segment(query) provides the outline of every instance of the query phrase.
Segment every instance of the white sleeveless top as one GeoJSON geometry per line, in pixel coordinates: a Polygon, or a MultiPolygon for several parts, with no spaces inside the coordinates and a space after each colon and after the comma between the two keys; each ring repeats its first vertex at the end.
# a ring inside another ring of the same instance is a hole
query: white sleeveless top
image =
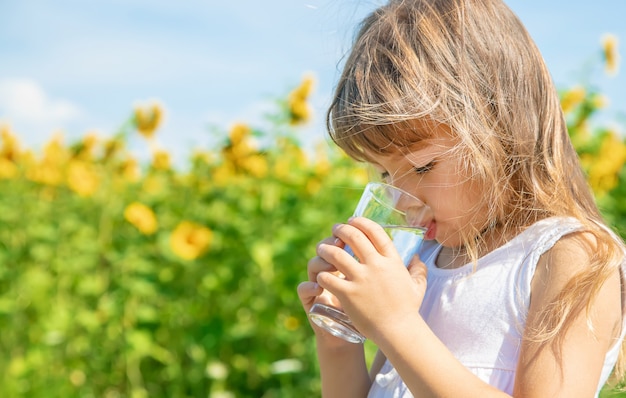
{"type": "MultiPolygon", "coordinates": [[[[433,331],[459,361],[482,380],[504,392],[512,394],[523,331],[530,300],[531,282],[540,256],[549,249],[563,236],[581,228],[581,224],[574,218],[547,218],[536,223],[502,246],[479,259],[477,267],[470,263],[460,268],[450,270],[438,268],[433,264],[441,248],[435,241],[424,242],[420,254],[428,268],[428,286],[420,311],[421,315],[433,331]]],[[[368,398],[409,398],[413,397],[391,363],[387,360],[372,384],[368,398]]],[[[597,394],[607,380],[617,359],[626,327],[622,327],[622,336],[607,353],[597,394]]]]}

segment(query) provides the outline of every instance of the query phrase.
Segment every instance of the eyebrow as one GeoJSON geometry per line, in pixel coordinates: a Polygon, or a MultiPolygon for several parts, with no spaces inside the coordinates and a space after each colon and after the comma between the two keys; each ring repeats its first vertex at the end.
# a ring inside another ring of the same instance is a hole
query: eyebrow
{"type": "Polygon", "coordinates": [[[432,145],[429,141],[431,140],[425,139],[427,140],[422,140],[406,147],[400,149],[399,153],[393,155],[393,157],[399,156],[401,157],[405,157],[410,153],[417,152],[421,151],[425,149],[429,146],[433,146],[432,145]]]}

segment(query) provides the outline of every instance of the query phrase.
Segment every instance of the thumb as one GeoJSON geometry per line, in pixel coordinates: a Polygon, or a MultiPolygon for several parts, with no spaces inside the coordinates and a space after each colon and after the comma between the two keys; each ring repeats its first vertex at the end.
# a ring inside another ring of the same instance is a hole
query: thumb
{"type": "Polygon", "coordinates": [[[427,279],[427,267],[423,261],[422,261],[418,255],[414,255],[411,259],[407,268],[412,279],[416,282],[421,283],[425,283],[427,279]]]}

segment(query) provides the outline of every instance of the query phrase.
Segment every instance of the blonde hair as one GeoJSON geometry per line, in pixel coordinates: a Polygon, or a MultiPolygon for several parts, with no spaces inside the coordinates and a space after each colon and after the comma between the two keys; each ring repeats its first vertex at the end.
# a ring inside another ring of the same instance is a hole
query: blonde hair
{"type": "MultiPolygon", "coordinates": [[[[576,275],[542,316],[544,326],[530,335],[533,341],[559,344],[561,333],[581,311],[586,311],[602,285],[623,261],[622,245],[607,229],[580,167],[577,154],[571,144],[556,89],[539,51],[523,25],[511,10],[500,0],[393,0],[371,13],[363,20],[346,62],[327,116],[328,129],[334,142],[353,158],[362,161],[370,160],[369,153],[388,154],[430,137],[433,129],[423,128],[439,124],[453,133],[459,143],[455,150],[473,177],[485,187],[486,203],[490,203],[489,216],[504,231],[515,231],[549,216],[569,216],[577,218],[596,239],[591,264],[583,273],[576,275]]],[[[480,242],[473,235],[464,237],[468,252],[476,259],[480,242]]],[[[614,373],[621,377],[626,356],[623,351],[614,373]]]]}

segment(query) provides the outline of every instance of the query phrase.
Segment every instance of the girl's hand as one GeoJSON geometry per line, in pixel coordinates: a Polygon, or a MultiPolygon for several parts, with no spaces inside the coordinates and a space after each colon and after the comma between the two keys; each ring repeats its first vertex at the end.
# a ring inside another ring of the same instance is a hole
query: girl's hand
{"type": "MultiPolygon", "coordinates": [[[[308,262],[308,281],[302,282],[298,285],[297,291],[302,304],[307,315],[314,303],[320,303],[328,305],[338,309],[342,308],[338,299],[331,293],[320,286],[317,281],[318,276],[321,272],[332,274],[341,279],[342,275],[337,270],[334,265],[330,264],[318,255],[308,262]]],[[[342,252],[351,258],[351,256],[345,251],[343,242],[333,236],[322,240],[317,246],[318,254],[321,247],[328,246],[332,246],[336,248],[338,252],[342,252]]],[[[312,322],[309,322],[318,336],[322,336],[345,343],[343,340],[338,339],[320,328],[312,322]]]]}
{"type": "Polygon", "coordinates": [[[320,267],[316,273],[316,280],[321,287],[329,291],[340,300],[346,313],[351,319],[354,325],[366,336],[375,342],[378,335],[384,334],[385,330],[399,324],[408,317],[419,317],[419,311],[426,289],[426,266],[416,255],[407,269],[404,265],[393,243],[381,226],[366,218],[356,216],[347,224],[336,225],[333,230],[334,235],[353,250],[358,261],[341,248],[326,241],[321,242],[317,250],[318,256],[323,264],[328,264],[328,271],[320,267]],[[338,276],[335,270],[339,271],[343,277],[338,276]]]}
{"type": "MultiPolygon", "coordinates": [[[[297,290],[300,299],[307,314],[314,303],[319,302],[330,305],[336,306],[340,305],[337,299],[328,292],[321,288],[317,282],[317,275],[321,272],[326,272],[338,274],[337,269],[318,256],[316,256],[309,261],[307,266],[308,276],[308,281],[300,283],[297,290]]],[[[343,248],[343,244],[334,237],[328,237],[317,244],[318,250],[321,245],[334,245],[343,248]]]]}

